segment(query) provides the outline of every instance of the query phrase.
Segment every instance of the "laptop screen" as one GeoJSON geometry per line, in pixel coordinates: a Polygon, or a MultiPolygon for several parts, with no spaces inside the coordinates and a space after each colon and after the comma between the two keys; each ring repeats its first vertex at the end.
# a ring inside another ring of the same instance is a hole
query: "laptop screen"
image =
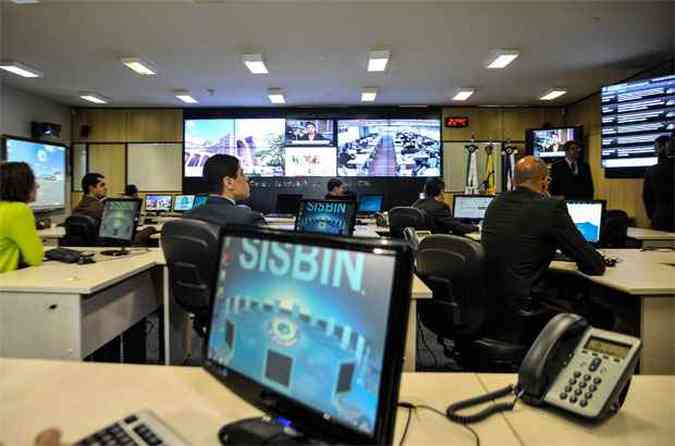
{"type": "Polygon", "coordinates": [[[600,239],[601,235],[602,220],[604,207],[604,202],[597,200],[590,200],[588,201],[566,201],[567,208],[572,220],[585,239],[590,243],[598,243],[600,239]]]}

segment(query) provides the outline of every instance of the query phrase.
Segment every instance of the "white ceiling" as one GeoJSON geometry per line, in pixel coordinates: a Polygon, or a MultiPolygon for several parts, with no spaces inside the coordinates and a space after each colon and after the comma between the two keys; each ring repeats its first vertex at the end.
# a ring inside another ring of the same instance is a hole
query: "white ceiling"
{"type": "Polygon", "coordinates": [[[42,0],[38,5],[2,4],[2,57],[37,66],[46,74],[43,79],[25,80],[3,74],[6,83],[72,105],[88,105],[77,97],[77,91],[90,90],[112,98],[114,106],[183,106],[171,93],[177,89],[189,89],[203,106],[269,106],[267,87],[285,88],[288,106],[359,104],[361,87],[378,87],[377,104],[450,104],[449,96],[459,87],[474,87],[478,92],[465,104],[542,105],[536,98],[552,86],[568,87],[570,93],[554,103],[570,103],[598,90],[602,84],[619,81],[674,54],[673,2],[625,2],[440,2],[262,1],[232,2],[219,0],[89,1],[42,0]],[[518,48],[522,56],[505,71],[490,71],[483,68],[484,60],[493,48],[518,48]],[[122,56],[142,56],[153,61],[161,71],[159,78],[141,78],[118,63],[122,56]],[[369,49],[391,49],[390,65],[386,73],[368,73],[365,69],[369,49]],[[251,75],[241,63],[241,54],[262,51],[271,74],[251,75]]]}

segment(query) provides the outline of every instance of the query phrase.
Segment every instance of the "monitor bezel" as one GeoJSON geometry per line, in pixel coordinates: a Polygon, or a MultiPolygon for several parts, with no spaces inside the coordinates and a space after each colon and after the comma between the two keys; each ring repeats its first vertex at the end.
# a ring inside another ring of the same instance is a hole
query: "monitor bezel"
{"type": "Polygon", "coordinates": [[[568,213],[567,206],[568,203],[575,204],[601,204],[601,216],[599,229],[598,240],[597,242],[588,241],[582,236],[585,241],[593,246],[598,246],[602,241],[602,237],[604,232],[604,228],[606,216],[606,210],[607,200],[583,199],[573,199],[571,200],[564,200],[566,208],[565,208],[568,213]]]}
{"type": "Polygon", "coordinates": [[[484,219],[472,219],[457,217],[456,214],[457,198],[472,198],[476,197],[481,198],[491,198],[493,201],[496,197],[496,195],[491,195],[469,194],[454,194],[453,197],[453,205],[452,214],[455,219],[462,221],[471,222],[471,223],[478,222],[482,221],[484,219]]]}
{"type": "MultiPolygon", "coordinates": [[[[414,269],[412,249],[405,242],[389,239],[351,238],[310,233],[297,233],[258,227],[231,225],[224,229],[220,239],[221,254],[226,237],[252,238],[272,240],[284,243],[301,244],[325,248],[349,250],[381,255],[393,255],[395,260],[390,304],[386,330],[382,370],[374,430],[372,436],[342,424],[326,420],[321,413],[298,401],[286,396],[208,358],[208,341],[210,337],[211,323],[207,326],[206,341],[204,345],[204,369],[234,393],[263,412],[290,420],[294,429],[312,438],[318,438],[349,444],[391,444],[393,440],[400,382],[405,348],[405,336],[401,336],[407,329],[414,269]]],[[[216,292],[215,285],[211,298],[210,316],[212,316],[216,292]]],[[[222,265],[218,266],[212,283],[217,283],[222,265]]]]}
{"type": "Polygon", "coordinates": [[[174,195],[170,194],[156,194],[153,193],[149,194],[145,194],[143,200],[143,211],[146,212],[162,213],[171,212],[171,209],[173,209],[174,195]],[[147,201],[147,197],[170,197],[171,201],[171,204],[169,210],[162,209],[160,210],[151,210],[153,209],[148,210],[146,207],[147,201]]]}
{"type": "Polygon", "coordinates": [[[294,226],[294,230],[298,233],[326,234],[321,232],[301,230],[299,227],[300,219],[304,209],[306,202],[336,203],[351,203],[354,208],[351,217],[348,222],[348,234],[344,235],[339,235],[336,237],[351,237],[354,232],[356,222],[358,203],[354,200],[337,200],[315,199],[301,199],[294,226]]]}
{"type": "MultiPolygon", "coordinates": [[[[535,152],[534,145],[534,140],[533,136],[535,131],[550,131],[566,129],[575,129],[575,137],[574,141],[583,148],[582,153],[582,159],[586,159],[588,151],[584,144],[584,125],[579,125],[577,126],[566,126],[542,128],[532,128],[526,129],[525,148],[526,155],[538,156],[535,152]]],[[[548,163],[552,163],[564,158],[564,151],[561,156],[549,157],[538,157],[548,163]]]]}
{"type": "Polygon", "coordinates": [[[15,140],[39,144],[43,144],[64,147],[64,201],[62,206],[56,206],[34,207],[31,202],[29,205],[30,209],[36,214],[46,214],[65,210],[68,199],[67,194],[68,194],[67,179],[70,175],[69,165],[71,156],[70,151],[70,146],[61,142],[47,141],[4,134],[1,136],[0,151],[0,161],[7,162],[8,151],[7,148],[7,140],[15,140]]]}
{"type": "Polygon", "coordinates": [[[303,198],[304,194],[284,193],[277,193],[275,203],[275,213],[281,213],[279,214],[286,213],[279,210],[279,197],[282,196],[289,196],[298,197],[300,198],[296,201],[298,202],[298,206],[296,210],[291,214],[297,217],[297,214],[298,215],[303,198]]]}
{"type": "Polygon", "coordinates": [[[143,200],[139,198],[106,198],[103,203],[105,211],[105,205],[109,202],[137,202],[138,204],[134,218],[134,222],[130,240],[124,240],[116,238],[106,237],[99,236],[103,223],[103,214],[99,225],[98,236],[99,241],[103,243],[106,246],[131,246],[135,238],[140,218],[141,208],[143,205],[143,200]]]}
{"type": "Polygon", "coordinates": [[[198,194],[179,194],[173,196],[172,207],[171,212],[174,213],[183,213],[191,211],[194,207],[194,200],[196,199],[197,195],[198,194]],[[178,198],[180,197],[184,197],[185,196],[191,196],[193,197],[192,204],[191,208],[186,210],[180,210],[176,209],[176,203],[178,202],[178,198]]]}
{"type": "Polygon", "coordinates": [[[373,215],[381,212],[384,207],[384,202],[385,198],[384,194],[364,194],[359,197],[359,199],[357,202],[357,207],[356,212],[357,214],[366,215],[373,215]],[[373,197],[373,196],[382,198],[379,211],[360,211],[359,209],[361,201],[364,197],[373,197]]]}

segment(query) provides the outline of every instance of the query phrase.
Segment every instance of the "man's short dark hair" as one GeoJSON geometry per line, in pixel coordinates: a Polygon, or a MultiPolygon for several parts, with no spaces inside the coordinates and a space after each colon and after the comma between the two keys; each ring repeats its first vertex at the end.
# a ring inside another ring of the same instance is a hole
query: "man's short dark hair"
{"type": "Polygon", "coordinates": [[[666,135],[662,135],[655,139],[655,151],[658,158],[668,158],[672,143],[671,137],[666,135]]]}
{"type": "Polygon", "coordinates": [[[124,195],[129,196],[133,196],[139,193],[137,186],[134,184],[128,184],[127,186],[126,184],[124,195]]]}
{"type": "Polygon", "coordinates": [[[429,178],[426,182],[424,188],[425,198],[433,198],[441,194],[445,188],[445,183],[441,179],[437,178],[429,178]]]}
{"type": "Polygon", "coordinates": [[[208,193],[222,194],[223,190],[223,180],[226,176],[235,180],[238,176],[240,167],[240,163],[239,159],[230,155],[217,154],[209,158],[205,164],[203,170],[203,179],[207,182],[208,193]]]}
{"type": "Polygon", "coordinates": [[[342,181],[336,178],[334,178],[329,180],[327,184],[327,188],[328,192],[332,192],[334,189],[343,185],[342,181]]]}
{"type": "Polygon", "coordinates": [[[82,189],[85,194],[89,194],[89,187],[95,187],[100,181],[100,180],[106,178],[101,174],[92,172],[84,175],[81,182],[82,189]]]}
{"type": "Polygon", "coordinates": [[[8,162],[4,163],[0,163],[0,201],[17,202],[29,203],[31,194],[35,186],[35,178],[31,168],[26,162],[8,162]]]}
{"type": "Polygon", "coordinates": [[[579,148],[580,149],[582,149],[581,145],[577,142],[573,140],[568,140],[570,141],[565,142],[563,146],[563,151],[566,152],[570,150],[571,150],[571,148],[575,146],[579,148]]]}

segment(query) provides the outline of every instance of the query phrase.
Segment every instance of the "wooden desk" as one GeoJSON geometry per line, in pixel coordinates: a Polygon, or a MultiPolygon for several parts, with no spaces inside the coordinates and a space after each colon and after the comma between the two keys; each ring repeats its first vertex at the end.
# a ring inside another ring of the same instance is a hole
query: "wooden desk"
{"type": "MultiPolygon", "coordinates": [[[[672,445],[675,437],[675,401],[670,397],[675,391],[675,376],[646,376],[640,375],[633,378],[626,401],[618,414],[602,423],[596,424],[581,421],[546,408],[536,408],[519,402],[514,410],[503,415],[510,426],[525,445],[558,445],[629,446],[638,445],[661,446],[672,445]]],[[[478,376],[486,391],[492,391],[517,381],[516,375],[500,374],[480,374],[478,376]]],[[[507,402],[510,398],[505,398],[499,401],[507,402]]]]}
{"type": "MultiPolygon", "coordinates": [[[[0,356],[81,360],[156,310],[162,302],[168,307],[168,278],[161,249],[134,249],[130,255],[118,258],[97,256],[97,263],[87,265],[67,264],[56,262],[46,262],[40,266],[0,274],[0,356]]],[[[165,315],[165,349],[169,358],[168,315],[165,315]]]]}
{"type": "Polygon", "coordinates": [[[640,241],[643,248],[650,247],[650,248],[661,247],[675,247],[675,233],[673,232],[659,231],[650,229],[629,227],[628,230],[628,237],[635,239],[640,241]]]}
{"type": "MultiPolygon", "coordinates": [[[[52,361],[0,359],[0,443],[7,445],[30,445],[36,434],[47,427],[58,426],[63,431],[64,441],[74,441],[140,409],[150,408],[175,430],[194,445],[218,445],[217,432],[223,424],[247,417],[259,415],[259,411],[243,401],[200,368],[83,363],[52,361]]],[[[443,411],[449,402],[485,393],[475,374],[425,374],[403,374],[399,400],[419,404],[424,403],[443,411]]],[[[475,441],[472,435],[464,429],[429,411],[420,411],[412,417],[406,445],[474,445],[475,441]]],[[[483,443],[504,446],[516,446],[520,444],[503,417],[497,416],[474,426],[483,443]]],[[[404,409],[398,413],[394,445],[399,445],[408,411],[404,409]]]]}
{"type": "Polygon", "coordinates": [[[620,258],[620,262],[613,268],[608,268],[603,276],[588,276],[579,272],[575,264],[571,262],[552,262],[551,270],[566,271],[583,276],[592,283],[627,294],[640,300],[640,337],[643,342],[643,348],[641,353],[640,374],[675,374],[675,302],[675,252],[642,251],[638,250],[602,250],[607,256],[620,258]]]}

